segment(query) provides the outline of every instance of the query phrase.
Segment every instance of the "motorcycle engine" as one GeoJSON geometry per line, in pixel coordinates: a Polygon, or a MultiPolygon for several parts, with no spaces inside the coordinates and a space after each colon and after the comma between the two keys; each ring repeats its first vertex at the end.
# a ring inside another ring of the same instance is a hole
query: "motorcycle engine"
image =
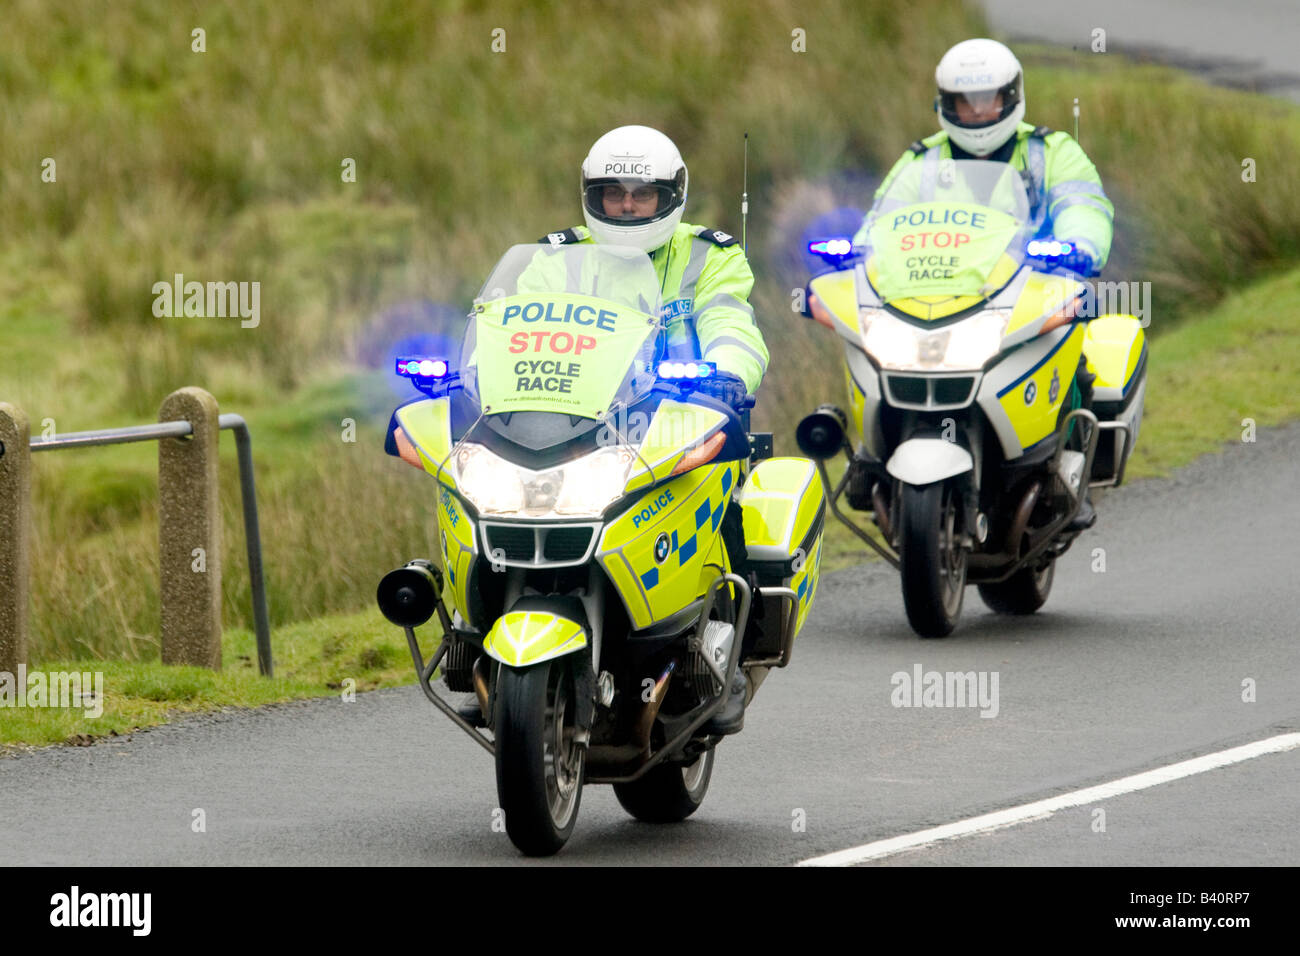
{"type": "Polygon", "coordinates": [[[701,646],[692,650],[687,661],[687,680],[698,700],[705,700],[720,694],[724,685],[706,661],[705,654],[716,666],[717,670],[725,674],[735,635],[734,626],[728,623],[710,620],[706,625],[701,646]]]}

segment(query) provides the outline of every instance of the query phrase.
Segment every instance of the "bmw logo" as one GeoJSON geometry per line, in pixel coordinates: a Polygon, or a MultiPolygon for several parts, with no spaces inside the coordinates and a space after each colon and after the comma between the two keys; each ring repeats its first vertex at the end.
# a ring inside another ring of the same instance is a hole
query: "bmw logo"
{"type": "Polygon", "coordinates": [[[1026,384],[1023,395],[1025,404],[1029,405],[1034,402],[1036,395],[1036,384],[1031,380],[1026,384]]]}
{"type": "Polygon", "coordinates": [[[655,541],[654,552],[656,563],[662,564],[667,558],[670,551],[670,544],[668,534],[661,533],[655,541]]]}

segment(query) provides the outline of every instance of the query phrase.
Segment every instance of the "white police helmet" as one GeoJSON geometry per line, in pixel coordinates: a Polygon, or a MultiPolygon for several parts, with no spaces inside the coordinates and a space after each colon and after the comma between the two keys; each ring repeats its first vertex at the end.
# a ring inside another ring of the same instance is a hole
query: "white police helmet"
{"type": "Polygon", "coordinates": [[[1005,45],[990,39],[970,39],[955,45],[943,56],[936,69],[937,96],[935,106],[942,127],[952,143],[974,156],[985,156],[995,151],[1012,137],[1025,112],[1022,66],[1015,56],[1005,45]],[[959,108],[964,102],[977,113],[987,113],[999,94],[1002,98],[1000,110],[990,118],[964,122],[960,119],[959,108]]]}
{"type": "Polygon", "coordinates": [[[581,180],[584,216],[588,228],[597,242],[629,246],[651,252],[668,242],[681,219],[687,195],[687,170],[678,150],[669,138],[653,128],[633,125],[614,129],[598,139],[583,162],[581,180]]]}

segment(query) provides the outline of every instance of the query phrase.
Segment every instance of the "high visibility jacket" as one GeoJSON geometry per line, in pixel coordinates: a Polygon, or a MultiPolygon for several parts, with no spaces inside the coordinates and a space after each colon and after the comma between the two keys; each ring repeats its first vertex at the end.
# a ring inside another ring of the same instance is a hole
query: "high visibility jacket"
{"type": "MultiPolygon", "coordinates": [[[[753,287],[753,274],[737,240],[726,233],[680,222],[668,243],[649,254],[659,277],[667,335],[667,358],[697,358],[716,363],[719,369],[740,376],[751,395],[758,389],[769,362],[769,354],[747,299],[753,287]]],[[[540,240],[557,244],[594,242],[585,227],[575,227],[540,240]]]]}
{"type": "MultiPolygon", "coordinates": [[[[1018,126],[1016,136],[988,158],[1006,162],[1024,174],[1033,217],[1043,223],[1038,233],[1074,243],[1091,255],[1098,269],[1106,263],[1112,242],[1114,206],[1105,194],[1096,168],[1079,145],[1069,134],[1022,122],[1018,126]]],[[[882,196],[902,169],[914,162],[929,162],[937,166],[940,160],[953,158],[953,151],[946,132],[942,131],[913,144],[895,164],[878,189],[875,198],[882,196]]],[[[866,244],[865,228],[855,238],[855,244],[866,244]]],[[[967,154],[959,153],[956,158],[970,158],[967,154]]]]}

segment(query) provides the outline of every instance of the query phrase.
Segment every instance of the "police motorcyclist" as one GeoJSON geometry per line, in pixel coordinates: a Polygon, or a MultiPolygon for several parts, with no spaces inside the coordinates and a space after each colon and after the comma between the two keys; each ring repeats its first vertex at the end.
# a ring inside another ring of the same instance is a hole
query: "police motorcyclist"
{"type": "MultiPolygon", "coordinates": [[[[648,254],[660,279],[666,332],[665,358],[702,359],[716,364],[719,373],[701,381],[696,389],[737,408],[759,387],[770,357],[748,301],[754,278],[738,240],[725,232],[681,222],[688,191],[688,171],[674,143],[660,131],[634,124],[613,129],[595,141],[581,167],[581,193],[585,225],[550,234],[539,241],[557,244],[596,242],[639,248],[648,254]]],[[[703,730],[721,735],[741,730],[746,699],[753,695],[739,666],[725,705],[703,730]]],[[[762,675],[751,676],[753,687],[762,680],[762,675]]]]}
{"type": "MultiPolygon", "coordinates": [[[[962,41],[947,51],[936,68],[937,95],[934,104],[942,130],[911,145],[890,171],[875,194],[878,200],[904,168],[915,162],[938,164],[941,160],[987,159],[1011,164],[1025,177],[1033,221],[1040,223],[1038,238],[1054,238],[1072,247],[1070,252],[1052,261],[1084,278],[1098,274],[1108,258],[1113,236],[1113,205],[1104,193],[1097,170],[1077,142],[1068,133],[1026,123],[1022,66],[1010,49],[995,40],[979,38],[962,41]]],[[[1085,528],[1095,522],[1095,512],[1087,496],[1071,526],[1085,528]]],[[[1090,404],[1092,376],[1081,356],[1078,377],[1086,405],[1090,404]]],[[[866,245],[865,223],[853,244],[866,245]]]]}
{"type": "Polygon", "coordinates": [[[753,285],[753,275],[737,239],[724,232],[681,222],[687,196],[688,176],[686,167],[674,143],[662,133],[644,126],[625,126],[610,131],[596,141],[582,165],[581,190],[585,225],[550,234],[541,241],[562,244],[593,241],[638,248],[648,253],[661,280],[667,336],[666,358],[695,358],[717,363],[719,376],[700,383],[700,389],[735,406],[758,388],[770,357],[747,300],[753,285]]]}
{"type": "MultiPolygon", "coordinates": [[[[678,150],[667,136],[649,127],[632,125],[611,130],[596,141],[581,166],[581,192],[585,225],[550,234],[543,241],[558,244],[593,241],[638,248],[648,253],[661,282],[666,328],[666,358],[697,358],[716,363],[718,374],[699,383],[698,390],[736,407],[759,387],[770,357],[747,300],[753,286],[753,275],[738,241],[727,233],[681,222],[688,191],[688,172],[678,150]]],[[[741,730],[746,697],[753,695],[739,666],[725,705],[704,729],[720,735],[741,730]]]]}
{"type": "MultiPolygon", "coordinates": [[[[1108,257],[1113,235],[1113,205],[1104,193],[1096,168],[1070,134],[1024,123],[1023,69],[1009,48],[991,39],[970,39],[955,45],[943,56],[936,69],[937,94],[935,105],[942,131],[912,144],[890,171],[875,194],[879,199],[902,169],[915,162],[938,162],[943,159],[986,159],[1005,162],[1022,171],[1026,179],[1032,216],[1041,221],[1040,236],[1050,235],[1073,246],[1070,255],[1061,258],[1060,264],[1086,278],[1099,272],[1108,257]]],[[[865,242],[865,235],[860,232],[855,242],[865,242]]]]}

